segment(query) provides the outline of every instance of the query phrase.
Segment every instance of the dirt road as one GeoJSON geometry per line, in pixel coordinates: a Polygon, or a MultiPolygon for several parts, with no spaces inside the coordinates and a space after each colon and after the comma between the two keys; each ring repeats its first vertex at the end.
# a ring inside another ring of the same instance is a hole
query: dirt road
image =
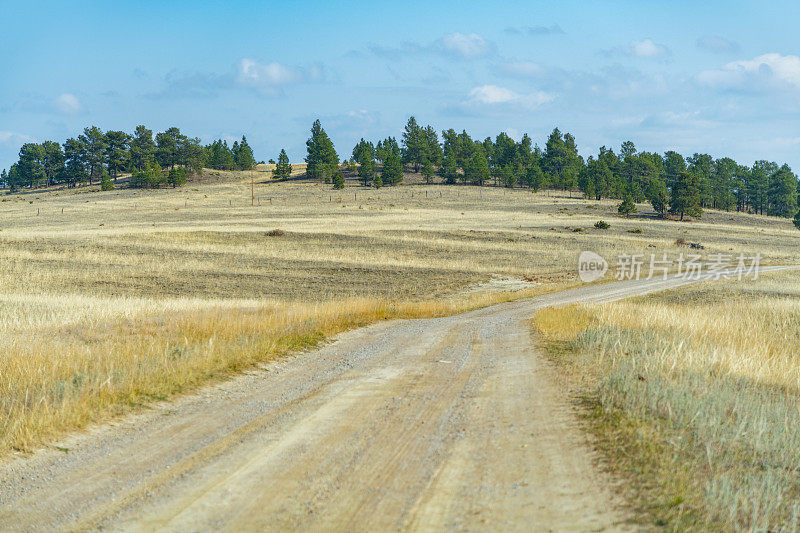
{"type": "Polygon", "coordinates": [[[193,395],[58,443],[64,451],[54,448],[0,464],[0,530],[110,529],[139,531],[272,530],[437,530],[442,529],[543,531],[629,529],[613,485],[599,471],[556,375],[534,347],[525,320],[541,307],[579,302],[608,301],[682,285],[683,279],[628,281],[587,287],[441,319],[392,321],[347,333],[320,350],[290,358],[193,395]]]}

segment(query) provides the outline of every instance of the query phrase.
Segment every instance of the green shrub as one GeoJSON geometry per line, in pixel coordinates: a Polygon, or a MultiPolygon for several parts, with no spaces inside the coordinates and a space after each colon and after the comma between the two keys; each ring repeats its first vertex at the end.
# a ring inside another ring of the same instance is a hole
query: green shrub
{"type": "Polygon", "coordinates": [[[161,167],[157,164],[144,169],[136,171],[133,173],[129,183],[129,188],[159,188],[165,183],[166,179],[162,172],[161,167]]]}
{"type": "Polygon", "coordinates": [[[187,179],[187,174],[185,168],[175,167],[170,170],[167,178],[167,182],[172,185],[173,188],[184,185],[187,179]]]}
{"type": "Polygon", "coordinates": [[[594,227],[597,229],[605,230],[610,228],[610,224],[602,220],[595,222],[594,227]]]}
{"type": "Polygon", "coordinates": [[[107,171],[103,170],[103,173],[101,177],[101,190],[106,191],[113,190],[114,186],[112,181],[107,171]]]}

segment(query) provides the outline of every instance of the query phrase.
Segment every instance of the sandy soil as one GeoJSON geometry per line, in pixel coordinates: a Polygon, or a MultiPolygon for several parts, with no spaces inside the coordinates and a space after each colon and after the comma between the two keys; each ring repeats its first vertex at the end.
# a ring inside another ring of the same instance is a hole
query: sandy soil
{"type": "Polygon", "coordinates": [[[278,530],[452,530],[543,531],[632,529],[614,482],[602,474],[558,377],[536,348],[525,322],[539,308],[576,302],[608,301],[682,285],[681,279],[607,283],[439,319],[391,321],[347,333],[320,350],[292,357],[192,395],[63,441],[52,448],[0,463],[0,530],[104,529],[137,531],[278,530]]]}

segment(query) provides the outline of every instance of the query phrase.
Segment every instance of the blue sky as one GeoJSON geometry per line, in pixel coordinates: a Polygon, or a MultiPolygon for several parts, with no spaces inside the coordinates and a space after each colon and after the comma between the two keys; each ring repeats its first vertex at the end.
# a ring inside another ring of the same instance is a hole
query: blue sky
{"type": "Polygon", "coordinates": [[[410,113],[438,129],[465,129],[479,139],[504,130],[517,139],[526,131],[541,146],[554,126],[573,133],[583,156],[630,139],[641,149],[734,156],[741,164],[764,158],[800,167],[800,44],[796,32],[800,2],[634,1],[598,2],[417,2],[206,2],[202,1],[48,2],[0,0],[0,169],[9,167],[23,141],[63,140],[89,125],[132,131],[138,123],[159,131],[173,125],[207,142],[215,138],[234,139],[246,134],[259,159],[274,158],[283,146],[295,162],[301,161],[310,124],[319,116],[341,155],[348,155],[357,139],[398,135],[410,113]]]}

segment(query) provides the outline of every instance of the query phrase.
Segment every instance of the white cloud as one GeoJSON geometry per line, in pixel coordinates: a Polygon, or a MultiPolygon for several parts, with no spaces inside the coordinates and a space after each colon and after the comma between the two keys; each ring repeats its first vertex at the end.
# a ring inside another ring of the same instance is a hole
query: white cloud
{"type": "Polygon", "coordinates": [[[445,51],[462,57],[466,59],[472,59],[488,55],[493,52],[493,45],[481,36],[475,33],[465,34],[456,32],[451,34],[444,35],[441,40],[441,46],[445,51]]]}
{"type": "Polygon", "coordinates": [[[637,41],[633,41],[627,45],[615,48],[606,52],[609,55],[623,55],[633,57],[652,59],[657,59],[666,57],[670,54],[670,50],[664,45],[657,43],[650,39],[645,39],[637,41]]]}
{"type": "Polygon", "coordinates": [[[704,71],[696,76],[697,81],[706,86],[721,89],[761,90],[771,88],[787,88],[795,90],[800,89],[800,57],[793,55],[783,55],[776,53],[769,53],[757,57],[753,59],[730,62],[719,69],[704,71]]]}
{"type": "Polygon", "coordinates": [[[493,85],[483,85],[472,89],[469,94],[468,103],[483,105],[508,105],[519,106],[530,109],[535,108],[550,102],[555,98],[551,94],[539,91],[528,94],[521,94],[506,88],[493,85]]]}
{"type": "Polygon", "coordinates": [[[237,68],[237,74],[236,81],[243,85],[255,87],[276,87],[298,82],[302,80],[304,76],[299,70],[288,67],[276,62],[262,63],[252,59],[244,58],[239,61],[237,68]]]}
{"type": "Polygon", "coordinates": [[[78,114],[84,109],[76,95],[69,93],[64,93],[54,98],[53,103],[58,111],[64,114],[78,114]]]}

